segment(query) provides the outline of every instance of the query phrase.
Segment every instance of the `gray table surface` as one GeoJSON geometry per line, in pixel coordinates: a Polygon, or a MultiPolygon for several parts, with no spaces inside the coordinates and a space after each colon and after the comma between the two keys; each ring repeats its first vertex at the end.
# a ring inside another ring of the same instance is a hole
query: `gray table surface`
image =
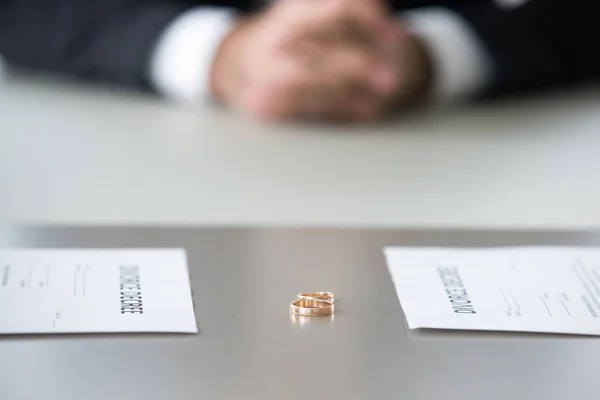
{"type": "Polygon", "coordinates": [[[415,112],[387,125],[348,126],[261,124],[211,106],[183,107],[153,98],[64,83],[14,78],[0,85],[0,220],[58,224],[184,224],[309,225],[414,227],[600,229],[600,112],[600,87],[455,109],[428,109],[415,112]]]}
{"type": "Polygon", "coordinates": [[[600,245],[600,234],[568,233],[454,232],[296,229],[160,228],[30,228],[0,229],[0,243],[5,246],[58,247],[183,247],[187,248],[196,314],[201,333],[197,335],[142,335],[18,336],[0,338],[0,399],[5,400],[105,400],[135,399],[222,400],[243,399],[304,400],[310,399],[353,400],[377,399],[386,400],[542,400],[598,400],[600,338],[488,333],[417,332],[408,330],[380,249],[385,245],[428,245],[473,246],[548,244],[600,245]],[[338,296],[338,310],[332,319],[291,320],[287,306],[296,293],[307,290],[331,290],[338,296]]]}

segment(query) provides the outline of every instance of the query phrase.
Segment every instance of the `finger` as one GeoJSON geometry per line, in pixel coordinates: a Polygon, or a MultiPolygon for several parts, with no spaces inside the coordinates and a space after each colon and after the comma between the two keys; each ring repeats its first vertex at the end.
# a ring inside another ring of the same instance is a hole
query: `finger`
{"type": "Polygon", "coordinates": [[[328,51],[322,55],[323,59],[321,70],[323,75],[337,87],[344,88],[343,93],[352,95],[364,93],[371,94],[379,94],[384,96],[395,91],[399,80],[397,68],[390,63],[381,62],[377,60],[373,60],[371,56],[368,52],[353,46],[341,46],[328,51]]]}
{"type": "Polygon", "coordinates": [[[365,59],[352,52],[343,53],[338,49],[323,55],[325,48],[313,50],[313,54],[302,55],[298,61],[300,66],[294,73],[294,77],[279,85],[281,89],[280,95],[284,98],[278,100],[279,106],[287,116],[316,117],[332,116],[345,109],[352,100],[350,96],[355,96],[365,88],[364,77],[359,71],[366,66],[365,59]],[[302,56],[312,56],[310,62],[302,61],[302,56]],[[315,58],[322,58],[316,62],[315,58]]]}
{"type": "MultiPolygon", "coordinates": [[[[264,40],[273,42],[276,48],[281,49],[292,47],[292,51],[304,51],[293,48],[295,46],[303,47],[308,43],[313,43],[324,46],[330,46],[342,44],[347,45],[353,44],[371,53],[371,59],[378,60],[383,64],[395,65],[398,59],[399,45],[399,34],[395,26],[388,23],[384,18],[385,8],[381,6],[382,2],[378,0],[321,0],[317,1],[301,0],[283,0],[273,13],[269,31],[264,40]],[[383,32],[378,31],[387,24],[383,32]]],[[[384,71],[375,75],[385,81],[384,71]]]]}
{"type": "Polygon", "coordinates": [[[283,51],[274,57],[267,68],[263,66],[262,76],[254,80],[244,97],[242,107],[261,117],[269,119],[278,118],[329,118],[340,115],[349,115],[361,118],[376,113],[382,100],[389,97],[397,85],[397,77],[389,66],[379,65],[371,60],[368,53],[352,46],[338,47],[321,46],[314,43],[307,43],[303,46],[296,46],[293,50],[283,51]]]}
{"type": "Polygon", "coordinates": [[[268,119],[327,118],[337,113],[342,106],[343,98],[332,84],[320,78],[296,77],[278,81],[273,81],[255,88],[248,109],[254,114],[262,118],[268,119]]]}
{"type": "Polygon", "coordinates": [[[375,57],[370,51],[352,43],[332,44],[320,42],[309,37],[291,44],[280,50],[299,58],[305,67],[316,74],[325,74],[334,80],[347,80],[355,84],[360,83],[366,79],[373,86],[375,90],[385,94],[395,90],[398,83],[398,53],[401,45],[396,46],[396,51],[387,57],[375,57]]]}
{"type": "Polygon", "coordinates": [[[397,85],[398,77],[394,70],[386,66],[380,66],[370,60],[369,54],[354,47],[349,46],[332,49],[321,49],[320,55],[323,59],[316,63],[319,67],[312,72],[306,71],[303,76],[299,75],[293,90],[296,107],[307,113],[315,115],[326,115],[351,114],[360,117],[367,116],[377,112],[381,103],[395,92],[397,85]]]}
{"type": "Polygon", "coordinates": [[[356,121],[373,120],[382,114],[382,101],[380,97],[370,95],[352,96],[352,97],[340,95],[336,87],[313,84],[299,84],[286,88],[274,86],[264,86],[255,92],[254,103],[245,108],[256,116],[266,120],[299,119],[312,119],[344,121],[356,121]]]}
{"type": "Polygon", "coordinates": [[[389,45],[396,40],[399,34],[398,28],[388,7],[386,1],[378,0],[334,0],[341,2],[343,8],[346,15],[346,24],[350,27],[351,31],[358,42],[362,42],[365,46],[386,51],[389,49],[389,45]]]}
{"type": "Polygon", "coordinates": [[[281,27],[280,41],[287,42],[292,42],[308,36],[317,36],[321,40],[329,42],[353,41],[362,43],[365,47],[374,48],[383,43],[389,42],[395,32],[388,13],[380,6],[381,2],[374,0],[323,0],[318,2],[297,0],[287,0],[278,3],[271,14],[272,24],[281,27]]]}
{"type": "Polygon", "coordinates": [[[361,119],[375,115],[387,93],[381,93],[379,88],[375,89],[371,81],[369,60],[358,52],[348,49],[337,51],[329,55],[329,64],[320,71],[300,78],[290,91],[287,103],[293,100],[295,112],[303,117],[345,119],[361,119]]]}
{"type": "Polygon", "coordinates": [[[382,34],[386,33],[391,23],[391,14],[385,2],[376,0],[342,0],[345,4],[346,12],[350,18],[350,19],[358,22],[371,32],[376,32],[382,34]]]}
{"type": "MultiPolygon", "coordinates": [[[[267,68],[261,76],[256,76],[254,81],[250,84],[242,96],[241,106],[256,116],[266,119],[296,118],[308,108],[308,99],[305,93],[307,85],[318,87],[324,85],[324,82],[318,80],[323,76],[311,72],[295,57],[288,54],[282,54],[271,60],[268,70],[267,68]]],[[[315,103],[310,106],[317,107],[315,103]]]]}
{"type": "Polygon", "coordinates": [[[335,100],[339,105],[338,111],[355,117],[360,120],[375,118],[381,114],[384,105],[397,91],[399,82],[399,71],[388,64],[382,64],[372,60],[367,52],[351,47],[343,47],[329,53],[323,68],[331,83],[331,90],[336,93],[335,100]]]}

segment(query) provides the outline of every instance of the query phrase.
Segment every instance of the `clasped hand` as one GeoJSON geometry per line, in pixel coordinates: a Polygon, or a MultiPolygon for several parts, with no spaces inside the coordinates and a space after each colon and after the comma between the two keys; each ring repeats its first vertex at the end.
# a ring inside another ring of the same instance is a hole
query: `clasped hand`
{"type": "Polygon", "coordinates": [[[377,119],[388,111],[405,107],[418,101],[425,93],[429,84],[429,70],[426,54],[418,40],[406,32],[380,0],[281,0],[261,14],[242,20],[222,44],[213,66],[212,87],[214,96],[229,105],[263,119],[322,119],[348,121],[361,121],[377,119]]]}

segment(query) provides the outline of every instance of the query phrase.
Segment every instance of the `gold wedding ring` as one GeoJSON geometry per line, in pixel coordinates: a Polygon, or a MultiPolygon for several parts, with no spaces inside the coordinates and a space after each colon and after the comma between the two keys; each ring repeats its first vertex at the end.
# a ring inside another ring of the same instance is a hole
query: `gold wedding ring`
{"type": "Polygon", "coordinates": [[[325,300],[321,300],[313,298],[306,298],[304,299],[299,299],[292,302],[290,306],[290,311],[292,314],[306,316],[323,316],[332,315],[334,311],[334,306],[333,302],[325,300]]]}
{"type": "Polygon", "coordinates": [[[334,303],[334,294],[330,292],[303,292],[305,293],[300,293],[296,296],[298,300],[307,299],[312,299],[330,301],[328,302],[334,303]]]}

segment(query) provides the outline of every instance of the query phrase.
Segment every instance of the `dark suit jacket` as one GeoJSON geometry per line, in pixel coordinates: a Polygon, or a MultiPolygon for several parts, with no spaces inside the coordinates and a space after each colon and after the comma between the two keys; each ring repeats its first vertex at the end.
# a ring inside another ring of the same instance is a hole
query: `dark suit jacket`
{"type": "MultiPolygon", "coordinates": [[[[252,0],[238,1],[152,0],[0,0],[0,52],[11,64],[122,84],[149,87],[147,69],[149,57],[157,39],[167,25],[183,12],[197,5],[233,6],[241,11],[251,10],[252,0]]],[[[503,10],[490,0],[393,0],[393,4],[396,10],[435,5],[442,5],[456,11],[468,21],[487,47],[493,61],[493,81],[489,91],[493,93],[539,88],[579,82],[600,77],[600,0],[533,0],[514,10],[503,10]]]]}

